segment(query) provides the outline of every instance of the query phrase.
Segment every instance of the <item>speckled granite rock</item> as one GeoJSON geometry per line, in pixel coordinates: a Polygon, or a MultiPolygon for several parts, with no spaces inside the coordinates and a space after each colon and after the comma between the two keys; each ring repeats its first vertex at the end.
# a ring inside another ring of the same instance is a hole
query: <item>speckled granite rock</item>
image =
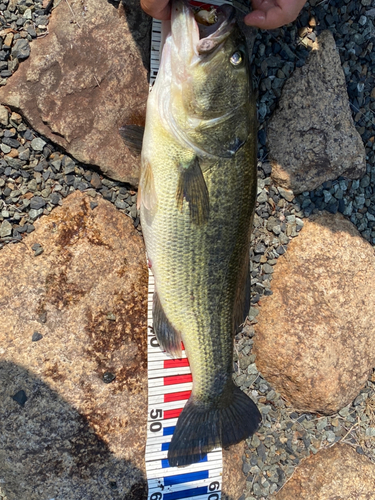
{"type": "Polygon", "coordinates": [[[311,221],[306,221],[300,235],[291,241],[285,254],[278,259],[273,276],[271,287],[273,295],[263,298],[257,321],[254,348],[257,367],[262,374],[296,409],[329,414],[337,411],[352,401],[365,383],[375,363],[375,326],[373,318],[375,307],[375,256],[373,247],[360,236],[354,225],[339,215],[324,213],[311,221]]]}
{"type": "Polygon", "coordinates": [[[313,190],[325,181],[335,179],[341,175],[354,179],[364,174],[366,170],[365,157],[365,149],[360,136],[356,130],[352,119],[343,71],[333,36],[329,31],[324,31],[318,38],[305,66],[298,68],[288,80],[283,89],[278,108],[271,119],[268,128],[268,139],[269,155],[272,165],[272,178],[279,185],[297,193],[313,190]]]}
{"type": "Polygon", "coordinates": [[[275,497],[276,500],[373,500],[375,496],[375,465],[367,458],[359,454],[351,447],[347,445],[336,445],[332,447],[324,449],[302,462],[292,477],[275,497]]]}
{"type": "Polygon", "coordinates": [[[89,208],[92,199],[77,191],[64,200],[62,207],[35,223],[36,230],[20,245],[4,247],[0,253],[0,308],[2,312],[0,328],[0,487],[9,500],[36,500],[56,498],[74,500],[112,498],[139,500],[145,494],[144,457],[147,410],[147,353],[146,334],[147,282],[148,278],[143,241],[133,226],[131,219],[120,213],[108,202],[98,197],[96,209],[89,208]],[[104,383],[103,376],[107,371],[117,377],[110,383],[104,383]],[[45,252],[34,257],[35,244],[41,245],[45,252]]]}
{"type": "Polygon", "coordinates": [[[138,181],[139,159],[131,154],[118,133],[118,128],[127,123],[144,124],[146,102],[148,94],[147,72],[142,61],[149,65],[149,51],[151,19],[142,12],[137,0],[129,0],[125,4],[96,0],[61,1],[52,13],[49,25],[49,35],[32,43],[30,57],[9,80],[8,85],[0,89],[0,102],[20,110],[34,129],[63,147],[79,161],[99,166],[106,175],[135,185],[138,181]]]}
{"type": "Polygon", "coordinates": [[[244,442],[223,450],[223,471],[222,494],[222,500],[236,500],[242,496],[246,486],[246,477],[242,472],[244,449],[244,442]]]}

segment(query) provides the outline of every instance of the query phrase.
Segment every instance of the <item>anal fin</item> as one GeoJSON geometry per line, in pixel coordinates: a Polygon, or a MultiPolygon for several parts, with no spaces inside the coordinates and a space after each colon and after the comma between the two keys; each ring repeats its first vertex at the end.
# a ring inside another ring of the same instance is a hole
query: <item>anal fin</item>
{"type": "Polygon", "coordinates": [[[172,325],[165,314],[159,299],[157,292],[155,292],[153,299],[153,328],[159,344],[161,348],[174,357],[179,359],[182,355],[181,344],[181,335],[172,325]]]}

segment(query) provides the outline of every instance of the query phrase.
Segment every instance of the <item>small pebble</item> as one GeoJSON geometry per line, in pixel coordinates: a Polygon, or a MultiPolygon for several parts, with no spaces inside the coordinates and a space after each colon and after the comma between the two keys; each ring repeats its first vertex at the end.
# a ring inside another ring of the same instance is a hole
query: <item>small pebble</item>
{"type": "Polygon", "coordinates": [[[22,407],[24,406],[27,400],[28,399],[24,390],[19,390],[13,397],[12,395],[12,399],[16,402],[22,407]]]}
{"type": "Polygon", "coordinates": [[[43,337],[44,336],[40,333],[36,331],[35,331],[32,336],[32,341],[35,342],[36,342],[42,339],[43,337]]]}
{"type": "Polygon", "coordinates": [[[105,372],[103,375],[102,379],[104,383],[108,384],[115,380],[116,376],[112,373],[110,372],[105,372]]]}

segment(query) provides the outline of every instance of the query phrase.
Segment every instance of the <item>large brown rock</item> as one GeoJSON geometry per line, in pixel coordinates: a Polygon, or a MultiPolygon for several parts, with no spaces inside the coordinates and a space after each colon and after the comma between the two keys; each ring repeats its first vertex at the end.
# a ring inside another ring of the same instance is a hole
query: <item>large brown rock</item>
{"type": "Polygon", "coordinates": [[[332,447],[324,449],[302,462],[291,478],[274,498],[277,500],[373,500],[375,496],[375,465],[367,458],[359,454],[351,447],[347,445],[336,445],[332,447]]]}
{"type": "Polygon", "coordinates": [[[318,38],[306,64],[296,70],[286,83],[283,89],[278,108],[271,119],[268,128],[268,146],[272,167],[272,178],[281,187],[291,189],[296,193],[313,190],[325,181],[335,179],[341,175],[354,179],[359,177],[365,173],[365,150],[361,138],[353,124],[344,76],[333,36],[329,31],[324,31],[318,38]]]}
{"type": "Polygon", "coordinates": [[[72,500],[112,498],[142,499],[146,490],[144,460],[147,418],[147,347],[146,336],[147,284],[148,277],[143,241],[132,225],[131,219],[120,213],[108,202],[98,198],[98,206],[91,210],[89,197],[77,192],[64,200],[63,206],[35,223],[36,230],[18,245],[4,247],[0,253],[0,308],[1,312],[0,333],[0,486],[9,500],[33,500],[60,498],[72,500]],[[28,399],[23,407],[12,398],[22,389],[28,399]],[[45,251],[36,258],[31,247],[38,242],[45,251]],[[111,383],[104,383],[103,376],[107,371],[117,376],[111,383]],[[31,341],[35,331],[44,337],[38,341],[31,341]]]}
{"type": "Polygon", "coordinates": [[[273,276],[271,288],[274,294],[263,299],[257,321],[254,347],[257,367],[262,374],[296,409],[329,414],[337,411],[352,401],[365,383],[375,363],[375,325],[374,321],[375,299],[375,256],[373,247],[361,237],[355,227],[340,214],[334,215],[324,213],[313,220],[307,221],[298,237],[291,241],[285,254],[278,259],[273,276]]]}
{"type": "Polygon", "coordinates": [[[130,0],[116,8],[114,2],[95,0],[71,0],[60,2],[52,13],[49,25],[49,35],[32,43],[30,56],[10,79],[7,85],[0,89],[0,102],[17,109],[23,114],[34,129],[62,147],[81,162],[99,166],[103,173],[113,178],[135,185],[138,181],[139,160],[125,146],[118,132],[119,127],[127,123],[144,124],[146,102],[148,94],[147,72],[142,61],[147,65],[149,60],[150,28],[151,19],[141,12],[138,0],[130,0]]]}

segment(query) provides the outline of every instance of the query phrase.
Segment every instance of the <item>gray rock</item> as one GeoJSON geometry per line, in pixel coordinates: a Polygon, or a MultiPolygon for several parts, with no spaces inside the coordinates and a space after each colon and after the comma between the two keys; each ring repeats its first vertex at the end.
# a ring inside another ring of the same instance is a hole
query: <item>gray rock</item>
{"type": "Polygon", "coordinates": [[[35,210],[37,209],[31,209],[29,212],[29,217],[34,220],[35,219],[40,215],[43,213],[43,209],[35,210]]]}
{"type": "Polygon", "coordinates": [[[34,196],[30,201],[30,208],[33,209],[38,210],[46,205],[46,200],[41,197],[37,196],[34,196]]]}
{"type": "Polygon", "coordinates": [[[115,202],[115,206],[119,209],[124,209],[129,205],[125,202],[120,200],[116,200],[115,202]]]}
{"type": "Polygon", "coordinates": [[[267,194],[266,190],[262,190],[260,194],[258,195],[257,200],[260,203],[265,203],[268,199],[268,192],[267,194]]]}
{"type": "Polygon", "coordinates": [[[38,137],[35,137],[31,142],[31,147],[32,147],[34,151],[42,151],[46,143],[45,141],[38,137]]]}
{"type": "Polygon", "coordinates": [[[37,189],[37,183],[36,179],[32,179],[28,184],[28,190],[31,192],[35,192],[37,189]]]}
{"type": "Polygon", "coordinates": [[[361,138],[354,126],[349,104],[345,80],[339,57],[332,34],[326,30],[319,37],[305,66],[297,69],[284,86],[278,109],[270,121],[267,138],[272,167],[272,177],[277,184],[285,188],[292,189],[296,194],[314,189],[325,181],[335,179],[341,175],[351,178],[359,177],[365,173],[365,151],[361,138]]]}
{"type": "Polygon", "coordinates": [[[0,124],[6,126],[8,125],[9,117],[8,111],[4,106],[0,105],[0,124]]]}
{"type": "Polygon", "coordinates": [[[61,160],[56,160],[51,162],[51,166],[57,171],[60,171],[61,165],[61,160]]]}
{"type": "Polygon", "coordinates": [[[32,341],[35,342],[36,342],[42,339],[43,337],[43,336],[40,332],[36,331],[35,330],[32,336],[32,341]]]}
{"type": "Polygon", "coordinates": [[[5,220],[1,223],[0,230],[0,238],[3,238],[11,235],[12,231],[12,226],[10,222],[6,220],[5,220]]]}
{"type": "Polygon", "coordinates": [[[29,160],[30,156],[30,148],[29,150],[28,148],[23,151],[19,153],[18,158],[21,160],[25,160],[25,161],[29,160]]]}
{"type": "Polygon", "coordinates": [[[263,269],[264,273],[268,274],[272,274],[274,271],[273,267],[267,263],[266,263],[263,265],[263,269]]]}
{"type": "Polygon", "coordinates": [[[32,13],[31,9],[28,8],[24,11],[23,16],[24,18],[30,20],[32,19],[32,13]]]}
{"type": "Polygon", "coordinates": [[[13,46],[11,53],[13,57],[18,59],[19,60],[23,60],[29,57],[30,53],[30,47],[29,43],[27,39],[18,39],[13,46]]]}
{"type": "Polygon", "coordinates": [[[54,192],[53,194],[52,192],[50,199],[52,204],[57,205],[58,205],[60,200],[61,200],[61,196],[56,192],[54,192]]]}
{"type": "Polygon", "coordinates": [[[294,199],[294,195],[293,191],[285,189],[279,185],[278,190],[281,196],[285,199],[290,202],[294,199]]]}

